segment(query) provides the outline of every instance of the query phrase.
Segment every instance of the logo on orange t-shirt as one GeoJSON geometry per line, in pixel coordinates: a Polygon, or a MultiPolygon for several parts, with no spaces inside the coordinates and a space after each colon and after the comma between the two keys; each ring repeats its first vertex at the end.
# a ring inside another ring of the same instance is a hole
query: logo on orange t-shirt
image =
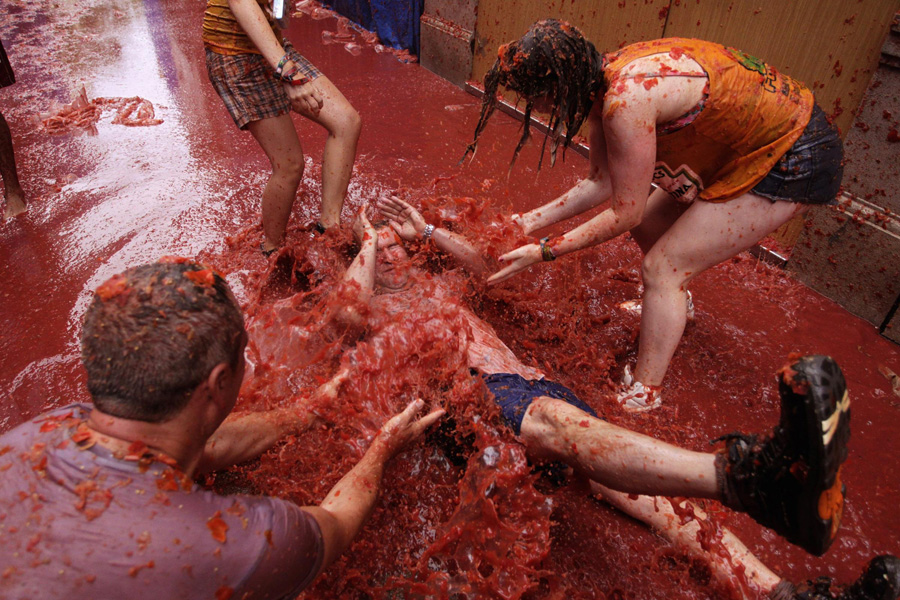
{"type": "Polygon", "coordinates": [[[654,169],[653,180],[655,184],[669,193],[676,201],[687,203],[693,202],[704,187],[701,179],[688,165],[683,164],[673,171],[665,162],[657,162],[654,169]]]}

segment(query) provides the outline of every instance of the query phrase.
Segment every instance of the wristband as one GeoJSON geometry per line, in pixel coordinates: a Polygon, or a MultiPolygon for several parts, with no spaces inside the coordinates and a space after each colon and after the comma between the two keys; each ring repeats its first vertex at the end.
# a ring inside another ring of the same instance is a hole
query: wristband
{"type": "Polygon", "coordinates": [[[556,257],[548,243],[549,237],[544,238],[540,239],[540,246],[541,254],[543,261],[551,261],[556,260],[556,257]]]}
{"type": "Polygon", "coordinates": [[[427,224],[423,230],[422,237],[423,241],[427,241],[433,234],[435,229],[435,225],[427,224]]]}
{"type": "Polygon", "coordinates": [[[286,52],[277,64],[274,71],[275,75],[279,78],[283,78],[282,74],[285,63],[289,61],[290,59],[289,53],[286,52]]]}
{"type": "Polygon", "coordinates": [[[289,84],[293,86],[301,86],[306,84],[312,81],[308,77],[302,76],[301,77],[294,79],[293,78],[289,79],[283,79],[284,82],[289,84]]]}

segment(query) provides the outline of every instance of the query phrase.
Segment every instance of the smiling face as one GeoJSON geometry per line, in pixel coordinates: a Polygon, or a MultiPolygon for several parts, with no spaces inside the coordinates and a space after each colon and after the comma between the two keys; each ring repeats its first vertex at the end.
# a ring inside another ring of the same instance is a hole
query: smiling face
{"type": "Polygon", "coordinates": [[[384,227],[377,230],[377,247],[375,281],[377,285],[392,290],[401,289],[406,286],[410,274],[411,264],[409,257],[400,239],[390,227],[384,227]]]}

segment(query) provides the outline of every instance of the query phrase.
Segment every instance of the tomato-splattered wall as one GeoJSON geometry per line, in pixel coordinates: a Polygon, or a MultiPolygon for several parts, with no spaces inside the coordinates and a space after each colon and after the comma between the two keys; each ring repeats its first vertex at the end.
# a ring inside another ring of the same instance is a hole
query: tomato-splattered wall
{"type": "Polygon", "coordinates": [[[479,81],[496,58],[496,49],[501,43],[520,37],[531,23],[541,18],[554,17],[569,21],[580,27],[600,51],[611,51],[629,43],[662,37],[684,37],[704,39],[736,47],[762,59],[813,88],[820,104],[829,115],[834,115],[841,130],[845,133],[852,124],[852,114],[859,104],[877,65],[882,44],[900,4],[897,0],[873,0],[865,2],[846,2],[842,0],[800,0],[788,3],[778,0],[762,0],[750,3],[697,0],[612,0],[601,3],[581,3],[550,0],[534,0],[518,3],[515,12],[502,0],[479,0],[472,78],[479,81]]]}

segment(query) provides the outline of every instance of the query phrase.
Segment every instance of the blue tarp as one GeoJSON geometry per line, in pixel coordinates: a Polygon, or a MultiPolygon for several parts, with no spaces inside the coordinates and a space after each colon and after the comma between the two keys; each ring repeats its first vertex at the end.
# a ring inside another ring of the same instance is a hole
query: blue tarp
{"type": "Polygon", "coordinates": [[[382,44],[395,48],[408,50],[412,53],[419,55],[420,19],[424,9],[424,0],[323,0],[323,4],[378,35],[382,44]]]}

